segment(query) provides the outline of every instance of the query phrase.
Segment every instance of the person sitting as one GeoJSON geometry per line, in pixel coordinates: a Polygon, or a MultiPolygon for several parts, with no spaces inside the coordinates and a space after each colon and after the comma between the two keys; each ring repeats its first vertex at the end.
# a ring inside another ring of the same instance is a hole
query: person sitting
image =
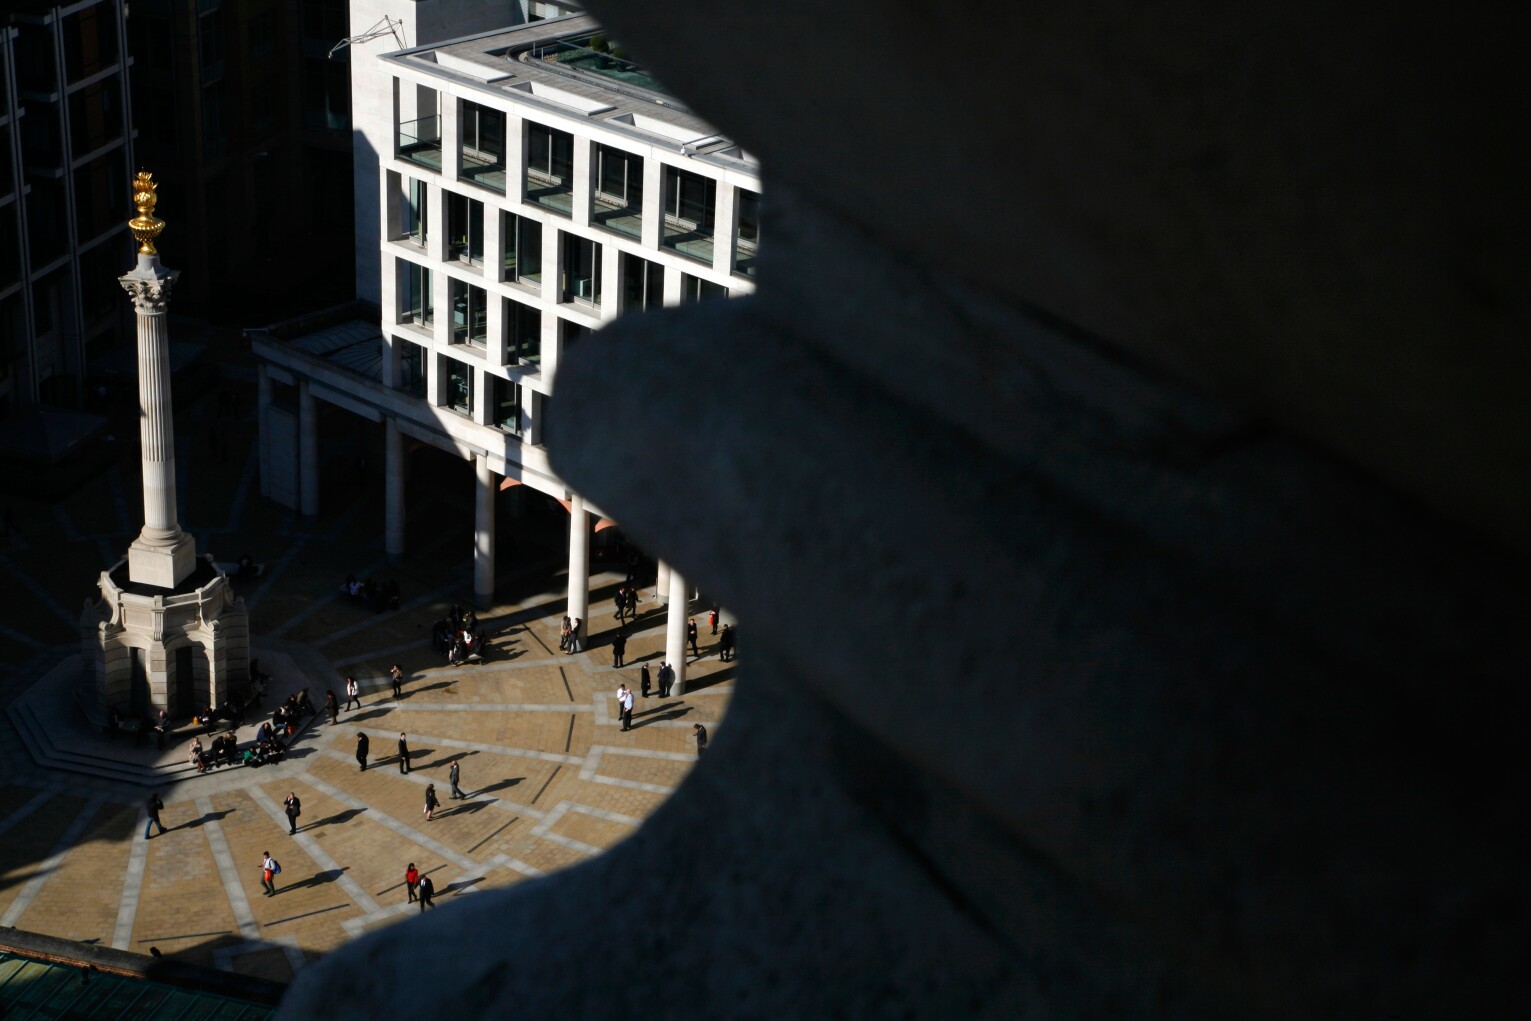
{"type": "Polygon", "coordinates": [[[305,686],[296,697],[296,707],[299,713],[305,715],[312,715],[317,712],[310,699],[307,686],[305,686]]]}
{"type": "Polygon", "coordinates": [[[253,744],[243,752],[242,761],[245,766],[252,768],[257,768],[265,763],[264,761],[261,748],[259,744],[253,744]]]}
{"type": "Polygon", "coordinates": [[[190,748],[188,758],[189,763],[195,767],[198,773],[206,772],[207,767],[207,763],[203,748],[199,738],[194,738],[193,742],[190,748]]]}
{"type": "Polygon", "coordinates": [[[275,739],[263,742],[261,746],[263,755],[263,762],[277,762],[281,761],[284,755],[284,750],[281,743],[275,739]]]}
{"type": "Polygon", "coordinates": [[[474,612],[471,608],[464,611],[460,627],[465,631],[473,631],[477,626],[477,620],[474,612]]]}

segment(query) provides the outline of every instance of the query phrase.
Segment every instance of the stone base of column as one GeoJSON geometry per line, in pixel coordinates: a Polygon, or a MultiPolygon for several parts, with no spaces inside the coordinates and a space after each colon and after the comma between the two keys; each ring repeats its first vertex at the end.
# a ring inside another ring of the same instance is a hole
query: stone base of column
{"type": "Polygon", "coordinates": [[[183,532],[172,545],[161,546],[148,544],[141,537],[133,541],[128,550],[128,565],[129,577],[133,583],[172,589],[192,573],[197,559],[194,537],[183,532]]]}

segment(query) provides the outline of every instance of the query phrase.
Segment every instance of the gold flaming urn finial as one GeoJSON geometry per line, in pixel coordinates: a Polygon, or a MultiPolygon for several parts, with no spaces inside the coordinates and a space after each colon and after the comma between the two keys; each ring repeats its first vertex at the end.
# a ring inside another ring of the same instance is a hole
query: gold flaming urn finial
{"type": "Polygon", "coordinates": [[[152,180],[152,173],[139,170],[133,182],[133,200],[139,214],[128,222],[131,232],[140,243],[139,253],[149,255],[158,254],[153,241],[164,231],[165,221],[153,215],[157,200],[157,183],[152,180]]]}

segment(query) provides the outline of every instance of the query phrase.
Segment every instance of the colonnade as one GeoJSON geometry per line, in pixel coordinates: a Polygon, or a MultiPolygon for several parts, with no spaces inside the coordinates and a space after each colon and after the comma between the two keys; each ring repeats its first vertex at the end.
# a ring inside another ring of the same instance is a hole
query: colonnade
{"type": "MultiPolygon", "coordinates": [[[[473,453],[475,525],[473,559],[474,596],[483,602],[491,601],[495,587],[495,497],[500,488],[500,479],[484,453],[473,453]]],[[[398,562],[405,549],[405,438],[395,418],[384,415],[385,443],[385,506],[384,545],[389,562],[398,562]]],[[[572,493],[567,502],[569,512],[567,614],[584,622],[584,634],[589,634],[590,514],[582,496],[572,493]]],[[[661,562],[658,572],[656,598],[668,601],[665,659],[675,671],[674,694],[685,691],[687,648],[686,636],[690,604],[688,584],[678,572],[661,562]]],[[[298,504],[305,517],[319,513],[319,481],[317,401],[306,379],[298,379],[298,504]]],[[[270,404],[270,381],[265,371],[260,374],[262,411],[270,404]]]]}

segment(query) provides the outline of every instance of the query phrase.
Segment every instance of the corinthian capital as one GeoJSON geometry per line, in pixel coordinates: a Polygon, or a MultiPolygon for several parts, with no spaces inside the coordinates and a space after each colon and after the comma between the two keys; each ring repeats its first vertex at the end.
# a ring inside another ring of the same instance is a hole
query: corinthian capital
{"type": "Polygon", "coordinates": [[[171,289],[175,278],[171,276],[156,278],[141,278],[128,276],[119,278],[119,282],[129,294],[138,313],[149,315],[161,314],[166,311],[171,297],[171,289]]]}

